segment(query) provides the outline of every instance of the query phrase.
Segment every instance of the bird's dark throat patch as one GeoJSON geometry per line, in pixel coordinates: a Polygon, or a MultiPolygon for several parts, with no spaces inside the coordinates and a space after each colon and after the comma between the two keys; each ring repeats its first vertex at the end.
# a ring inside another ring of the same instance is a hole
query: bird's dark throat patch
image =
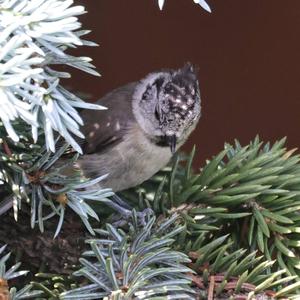
{"type": "Polygon", "coordinates": [[[155,143],[157,146],[164,147],[170,147],[170,151],[174,154],[176,150],[176,145],[177,139],[175,135],[171,135],[173,136],[163,136],[155,137],[155,143]]]}

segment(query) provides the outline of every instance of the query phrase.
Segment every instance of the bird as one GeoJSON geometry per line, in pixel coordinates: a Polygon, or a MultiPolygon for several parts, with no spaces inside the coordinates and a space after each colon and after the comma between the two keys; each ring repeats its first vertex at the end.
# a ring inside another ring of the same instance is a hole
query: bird
{"type": "MultiPolygon", "coordinates": [[[[71,168],[65,171],[70,174],[75,170],[80,170],[84,177],[92,179],[108,175],[98,184],[100,188],[109,188],[115,193],[137,186],[151,177],[168,164],[174,154],[185,142],[196,126],[201,116],[201,100],[196,68],[191,63],[187,63],[180,69],[165,69],[148,74],[142,79],[117,88],[110,92],[96,102],[108,110],[91,110],[85,109],[79,112],[84,124],[81,130],[85,138],[76,138],[81,148],[83,153],[71,168]]],[[[116,195],[109,205],[124,215],[130,216],[132,208],[124,201],[116,195]]],[[[12,207],[12,197],[8,197],[0,203],[0,216],[12,207]]],[[[65,164],[66,160],[62,157],[55,166],[58,167],[65,164]]]]}
{"type": "Polygon", "coordinates": [[[201,103],[199,85],[196,68],[190,63],[186,63],[181,69],[168,69],[150,73],[141,80],[127,84],[115,89],[96,102],[101,105],[107,107],[107,110],[97,111],[85,110],[80,113],[84,123],[82,131],[85,136],[81,143],[83,154],[76,163],[76,167],[80,169],[86,178],[95,178],[104,174],[108,174],[105,180],[100,183],[102,188],[111,188],[114,193],[137,186],[151,177],[161,169],[166,166],[174,154],[184,143],[195,128],[201,116],[201,103]]]}

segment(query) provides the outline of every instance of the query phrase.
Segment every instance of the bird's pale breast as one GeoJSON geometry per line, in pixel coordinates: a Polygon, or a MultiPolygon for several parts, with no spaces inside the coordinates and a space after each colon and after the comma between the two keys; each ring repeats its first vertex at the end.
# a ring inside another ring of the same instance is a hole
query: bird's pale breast
{"type": "Polygon", "coordinates": [[[143,182],[148,179],[166,165],[169,161],[172,155],[169,147],[165,147],[157,146],[147,138],[137,124],[129,130],[132,131],[124,137],[123,141],[113,148],[109,152],[98,154],[90,154],[88,160],[84,159],[78,161],[79,167],[84,170],[85,176],[94,178],[105,174],[109,174],[107,178],[103,183],[102,186],[112,188],[115,192],[135,186],[143,182]]]}

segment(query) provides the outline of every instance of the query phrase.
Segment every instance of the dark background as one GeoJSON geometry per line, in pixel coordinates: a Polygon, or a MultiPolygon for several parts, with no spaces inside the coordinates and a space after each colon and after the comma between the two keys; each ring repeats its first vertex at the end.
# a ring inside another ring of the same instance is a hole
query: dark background
{"type": "Polygon", "coordinates": [[[202,98],[203,114],[198,126],[184,149],[189,151],[194,143],[198,146],[197,165],[202,164],[205,159],[210,157],[221,150],[225,141],[232,142],[235,137],[244,144],[249,142],[258,133],[262,139],[273,141],[284,136],[288,136],[288,147],[299,147],[300,109],[300,91],[299,87],[300,73],[300,0],[283,1],[271,0],[207,0],[213,11],[209,14],[191,0],[166,0],[164,10],[160,12],[156,0],[99,0],[97,1],[75,1],[86,6],[88,13],[80,18],[85,28],[93,30],[88,38],[100,44],[100,47],[79,49],[78,54],[92,57],[97,68],[102,75],[100,79],[75,70],[71,84],[77,90],[92,94],[92,99],[96,100],[112,89],[129,82],[140,79],[148,73],[165,67],[174,68],[181,67],[184,62],[190,61],[199,67],[199,79],[202,98]]]}

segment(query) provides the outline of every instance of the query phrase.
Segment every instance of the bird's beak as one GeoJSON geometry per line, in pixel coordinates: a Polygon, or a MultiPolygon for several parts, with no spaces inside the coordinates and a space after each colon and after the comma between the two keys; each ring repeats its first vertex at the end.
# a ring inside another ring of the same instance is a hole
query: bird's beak
{"type": "Polygon", "coordinates": [[[176,150],[176,142],[177,140],[176,135],[171,135],[173,136],[167,136],[167,141],[170,147],[171,153],[174,154],[176,150]]]}

